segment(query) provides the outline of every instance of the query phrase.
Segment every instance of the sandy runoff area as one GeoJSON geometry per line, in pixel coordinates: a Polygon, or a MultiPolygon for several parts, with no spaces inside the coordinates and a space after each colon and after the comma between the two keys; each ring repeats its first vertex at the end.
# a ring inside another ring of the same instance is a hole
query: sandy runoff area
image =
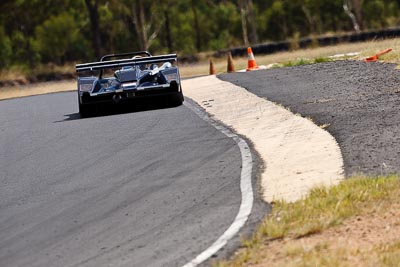
{"type": "Polygon", "coordinates": [[[230,127],[239,134],[244,136],[252,142],[256,151],[260,154],[265,166],[261,176],[262,195],[265,201],[269,202],[277,200],[295,201],[306,195],[311,188],[318,186],[328,186],[337,184],[344,178],[343,161],[339,147],[336,141],[330,134],[307,119],[294,114],[278,105],[257,96],[240,87],[221,80],[214,76],[208,76],[182,81],[184,94],[198,103],[215,119],[230,127]]]}

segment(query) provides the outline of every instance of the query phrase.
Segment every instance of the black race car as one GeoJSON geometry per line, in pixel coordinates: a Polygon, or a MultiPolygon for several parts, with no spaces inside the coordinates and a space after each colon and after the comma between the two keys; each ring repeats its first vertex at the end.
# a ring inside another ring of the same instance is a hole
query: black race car
{"type": "Polygon", "coordinates": [[[78,90],[79,112],[82,118],[91,115],[96,109],[96,105],[102,103],[112,103],[117,104],[123,101],[131,99],[136,99],[144,97],[165,97],[166,102],[170,105],[175,106],[181,105],[184,100],[181,87],[179,70],[176,65],[177,61],[177,55],[173,54],[154,56],[146,51],[106,55],[101,58],[99,62],[95,62],[76,65],[76,73],[91,72],[90,76],[81,76],[77,78],[78,90]],[[96,76],[92,74],[98,72],[96,76]]]}

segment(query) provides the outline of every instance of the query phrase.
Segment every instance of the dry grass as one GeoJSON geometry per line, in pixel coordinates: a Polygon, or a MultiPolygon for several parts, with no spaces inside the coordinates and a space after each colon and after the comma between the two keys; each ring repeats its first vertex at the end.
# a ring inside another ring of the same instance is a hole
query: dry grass
{"type": "Polygon", "coordinates": [[[16,65],[12,66],[8,69],[0,71],[0,81],[7,81],[18,80],[27,83],[31,80],[34,80],[41,76],[58,75],[68,75],[70,76],[74,74],[74,66],[69,64],[67,65],[43,64],[39,65],[32,70],[27,66],[16,65]]]}
{"type": "Polygon", "coordinates": [[[0,100],[15,98],[23,97],[27,96],[38,95],[57,92],[72,91],[76,90],[76,81],[72,80],[66,80],[68,81],[47,82],[31,84],[32,85],[14,86],[10,86],[4,87],[0,89],[0,100]]]}
{"type": "Polygon", "coordinates": [[[26,74],[25,76],[26,70],[22,67],[18,66],[14,66],[9,69],[0,71],[0,79],[1,81],[12,80],[16,80],[27,81],[26,74]]]}
{"type": "MultiPolygon", "coordinates": [[[[387,48],[392,48],[393,51],[379,58],[387,62],[400,63],[400,38],[381,41],[373,41],[361,43],[341,44],[336,46],[332,46],[313,48],[277,53],[269,55],[255,55],[256,59],[258,65],[280,64],[284,65],[290,62],[297,62],[302,60],[306,63],[314,63],[315,59],[324,59],[334,55],[356,52],[362,53],[358,56],[349,58],[356,59],[363,59],[387,48]]],[[[200,75],[205,75],[209,74],[209,61],[203,61],[195,64],[185,64],[181,66],[180,70],[183,77],[195,76],[200,75]]],[[[226,72],[227,64],[227,59],[220,58],[218,59],[213,59],[215,69],[217,73],[221,73],[226,72]]],[[[247,58],[243,57],[234,57],[234,62],[236,70],[245,69],[247,65],[247,58]]]]}
{"type": "MultiPolygon", "coordinates": [[[[363,43],[343,44],[335,46],[322,47],[298,50],[289,52],[284,52],[268,55],[255,55],[258,65],[270,65],[274,64],[278,67],[317,63],[325,61],[331,56],[338,54],[343,54],[355,52],[361,52],[360,56],[352,57],[354,59],[361,59],[374,54],[386,48],[393,48],[393,51],[381,57],[382,60],[395,63],[400,63],[400,38],[387,40],[367,42],[363,43]]],[[[68,86],[63,82],[51,83],[51,86],[46,86],[46,83],[24,86],[12,86],[0,88],[0,99],[4,99],[24,96],[36,94],[42,94],[70,90],[74,90],[75,86],[68,86]]],[[[209,61],[206,59],[194,64],[181,64],[180,71],[182,77],[190,77],[209,74],[209,61]]],[[[14,80],[27,81],[27,70],[21,67],[14,67],[9,70],[0,73],[0,80],[14,80]]],[[[66,66],[44,65],[35,70],[34,75],[49,73],[67,74],[73,72],[73,66],[66,66]]],[[[217,73],[221,73],[226,72],[227,59],[219,58],[213,60],[217,73]]],[[[247,57],[236,57],[234,60],[236,70],[245,69],[247,65],[247,57]]]]}
{"type": "Polygon", "coordinates": [[[399,231],[400,227],[399,209],[400,205],[400,179],[396,176],[368,178],[359,177],[346,180],[337,186],[329,188],[317,188],[311,191],[310,195],[304,199],[293,203],[279,201],[274,204],[272,214],[267,217],[251,239],[243,241],[243,247],[239,250],[231,261],[219,262],[214,265],[219,267],[226,266],[398,266],[400,255],[399,231]]]}

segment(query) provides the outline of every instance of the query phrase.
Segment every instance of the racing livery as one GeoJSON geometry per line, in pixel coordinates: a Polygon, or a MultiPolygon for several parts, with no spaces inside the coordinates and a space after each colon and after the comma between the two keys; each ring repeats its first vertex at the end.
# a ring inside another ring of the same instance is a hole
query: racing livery
{"type": "Polygon", "coordinates": [[[179,70],[176,65],[177,61],[177,55],[173,54],[153,56],[147,51],[140,51],[138,52],[106,55],[101,58],[99,62],[95,62],[76,65],[76,73],[91,72],[91,76],[80,76],[77,81],[78,89],[79,112],[82,118],[88,116],[94,112],[97,104],[102,103],[118,103],[125,100],[136,99],[143,97],[165,97],[166,101],[173,106],[180,106],[184,100],[181,87],[179,70]],[[97,76],[92,75],[95,71],[99,72],[97,76]]]}

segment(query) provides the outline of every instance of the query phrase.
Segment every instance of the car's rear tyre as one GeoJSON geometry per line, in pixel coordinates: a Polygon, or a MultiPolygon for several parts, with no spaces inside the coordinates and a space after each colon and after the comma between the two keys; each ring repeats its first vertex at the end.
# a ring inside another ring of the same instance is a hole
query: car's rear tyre
{"type": "Polygon", "coordinates": [[[170,96],[169,97],[168,101],[170,106],[175,107],[179,106],[183,104],[183,100],[184,100],[182,92],[179,92],[170,96]]]}
{"type": "Polygon", "coordinates": [[[175,82],[174,82],[172,83],[171,84],[171,89],[172,89],[177,92],[176,93],[172,95],[169,96],[168,103],[170,106],[175,107],[179,106],[183,104],[184,99],[182,91],[182,87],[175,82]]]}
{"type": "Polygon", "coordinates": [[[90,106],[89,105],[85,105],[79,104],[79,113],[81,118],[85,118],[90,116],[92,115],[92,111],[90,106]]]}
{"type": "Polygon", "coordinates": [[[86,105],[82,104],[79,98],[79,95],[78,97],[79,113],[81,118],[91,117],[89,116],[93,115],[93,109],[91,105],[86,105]]]}

